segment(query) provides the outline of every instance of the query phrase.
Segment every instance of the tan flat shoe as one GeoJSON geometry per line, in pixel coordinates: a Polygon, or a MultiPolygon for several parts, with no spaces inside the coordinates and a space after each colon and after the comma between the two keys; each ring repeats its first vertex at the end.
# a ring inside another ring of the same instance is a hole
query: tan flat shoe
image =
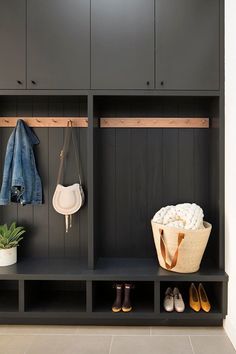
{"type": "Polygon", "coordinates": [[[191,307],[194,311],[199,312],[201,309],[201,305],[197,289],[194,284],[195,283],[192,283],[189,289],[189,301],[190,309],[191,307]]]}
{"type": "Polygon", "coordinates": [[[199,295],[201,306],[201,308],[204,310],[202,311],[209,312],[211,310],[211,306],[209,301],[205,290],[202,283],[199,283],[198,289],[199,295]]]}
{"type": "Polygon", "coordinates": [[[185,304],[184,303],[183,298],[178,288],[176,286],[173,291],[174,301],[174,307],[177,312],[184,312],[185,308],[185,304]]]}
{"type": "Polygon", "coordinates": [[[163,304],[165,311],[170,312],[172,312],[174,309],[174,297],[172,289],[169,287],[168,287],[165,293],[165,296],[163,304]]]}

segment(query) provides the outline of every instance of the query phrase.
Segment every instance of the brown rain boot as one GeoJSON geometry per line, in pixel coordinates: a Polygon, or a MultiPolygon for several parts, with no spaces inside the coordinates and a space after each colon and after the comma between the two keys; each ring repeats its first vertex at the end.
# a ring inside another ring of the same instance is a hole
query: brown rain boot
{"type": "Polygon", "coordinates": [[[119,283],[116,283],[114,286],[114,287],[116,290],[116,298],[114,303],[112,307],[112,311],[116,313],[121,311],[122,303],[123,288],[123,284],[119,283]]]}
{"type": "Polygon", "coordinates": [[[129,283],[126,283],[124,286],[124,299],[122,307],[122,311],[125,312],[130,312],[132,309],[130,297],[130,293],[132,288],[133,288],[133,284],[129,283]]]}

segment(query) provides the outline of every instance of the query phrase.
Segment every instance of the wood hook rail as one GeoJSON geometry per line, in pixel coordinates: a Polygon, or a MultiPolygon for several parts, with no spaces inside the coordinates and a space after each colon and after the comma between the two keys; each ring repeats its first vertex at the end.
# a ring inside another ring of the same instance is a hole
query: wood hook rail
{"type": "MultiPolygon", "coordinates": [[[[142,117],[136,118],[124,117],[120,118],[112,117],[106,118],[100,118],[100,127],[103,128],[209,128],[209,118],[177,117],[171,117],[167,118],[159,117],[142,117]]],[[[28,126],[33,127],[67,127],[68,124],[74,127],[88,127],[88,117],[0,117],[0,127],[15,127],[18,119],[22,119],[26,122],[28,126]]]]}
{"type": "Polygon", "coordinates": [[[88,118],[86,117],[0,117],[0,127],[15,127],[18,119],[21,119],[25,121],[28,126],[33,127],[67,127],[69,122],[73,127],[88,127],[88,118]]]}
{"type": "Polygon", "coordinates": [[[196,118],[190,117],[192,118],[172,117],[168,118],[164,117],[152,117],[154,118],[146,117],[136,118],[124,117],[120,118],[112,117],[106,118],[100,118],[100,127],[103,128],[209,128],[209,118],[196,118]]]}

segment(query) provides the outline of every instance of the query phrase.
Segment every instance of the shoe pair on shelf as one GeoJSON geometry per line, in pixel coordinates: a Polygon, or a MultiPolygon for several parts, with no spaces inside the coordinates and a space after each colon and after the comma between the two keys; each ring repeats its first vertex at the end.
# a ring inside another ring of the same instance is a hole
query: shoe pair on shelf
{"type": "Polygon", "coordinates": [[[189,302],[190,306],[195,312],[199,312],[201,309],[206,312],[209,312],[211,308],[210,302],[209,301],[205,290],[202,284],[203,283],[199,283],[198,288],[192,283],[189,290],[189,302]]]}
{"type": "Polygon", "coordinates": [[[165,293],[164,304],[164,308],[167,312],[171,312],[174,310],[178,312],[183,312],[185,309],[185,305],[181,294],[178,288],[176,286],[173,290],[169,287],[168,287],[165,293]]]}
{"type": "Polygon", "coordinates": [[[112,311],[116,313],[121,311],[122,310],[124,312],[129,312],[133,309],[132,308],[130,297],[131,289],[133,289],[134,285],[130,283],[124,283],[126,284],[121,283],[117,283],[113,286],[116,290],[116,298],[114,303],[112,307],[112,311]]]}

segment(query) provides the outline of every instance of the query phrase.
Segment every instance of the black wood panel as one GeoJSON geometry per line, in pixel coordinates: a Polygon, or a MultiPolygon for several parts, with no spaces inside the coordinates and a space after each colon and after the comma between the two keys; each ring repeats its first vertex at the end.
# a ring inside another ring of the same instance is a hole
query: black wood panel
{"type": "MultiPolygon", "coordinates": [[[[1,206],[1,216],[2,222],[10,222],[15,220],[26,227],[27,232],[18,253],[20,258],[37,257],[52,257],[87,258],[87,202],[80,212],[73,216],[73,227],[67,235],[65,232],[64,217],[55,212],[52,206],[52,197],[56,186],[57,176],[59,165],[59,154],[62,148],[65,129],[61,128],[36,128],[34,130],[41,143],[35,147],[35,157],[37,162],[38,170],[42,180],[44,204],[35,206],[28,205],[24,206],[18,205],[1,206]]],[[[87,103],[85,97],[41,97],[19,96],[18,97],[2,98],[1,105],[0,114],[6,116],[75,116],[87,114],[87,103]]],[[[80,154],[84,187],[87,191],[87,133],[86,129],[74,128],[77,139],[80,154]]],[[[75,164],[74,165],[75,155],[71,145],[70,152],[66,166],[67,172],[63,183],[67,184],[77,182],[75,164]]],[[[1,144],[1,159],[4,159],[7,142],[12,129],[10,128],[4,128],[0,130],[2,135],[1,144]]]]}
{"type": "Polygon", "coordinates": [[[132,236],[133,234],[131,230],[132,228],[131,221],[133,213],[132,212],[132,204],[133,200],[132,195],[132,184],[133,180],[131,175],[132,169],[131,165],[132,163],[132,130],[130,129],[119,130],[117,129],[115,133],[116,135],[116,142],[115,169],[115,175],[116,181],[115,185],[116,189],[116,199],[115,203],[116,221],[116,249],[119,249],[121,253],[125,257],[130,255],[130,250],[135,244],[132,236]],[[126,243],[119,241],[126,238],[126,243]]]}
{"type": "MultiPolygon", "coordinates": [[[[164,205],[173,205],[178,203],[178,189],[179,167],[179,151],[178,153],[179,145],[179,129],[164,129],[163,132],[163,177],[164,205]]],[[[164,116],[172,116],[179,115],[179,107],[182,103],[176,99],[174,99],[171,105],[166,98],[163,101],[163,108],[164,116]]],[[[185,108],[185,103],[183,105],[185,108]]]]}
{"type": "Polygon", "coordinates": [[[147,207],[147,192],[148,188],[147,181],[147,175],[149,172],[147,169],[147,129],[132,129],[131,142],[131,158],[130,162],[131,168],[131,221],[130,219],[131,227],[131,231],[129,236],[127,233],[127,237],[131,242],[129,249],[132,249],[134,254],[138,254],[140,252],[140,248],[142,249],[143,257],[149,257],[149,251],[147,248],[147,242],[148,238],[147,229],[148,222],[147,207]]]}
{"type": "Polygon", "coordinates": [[[178,147],[179,149],[178,143],[179,129],[164,129],[163,132],[163,177],[164,205],[162,206],[169,205],[173,205],[178,203],[178,188],[179,166],[179,160],[178,147]]]}
{"type": "Polygon", "coordinates": [[[211,193],[215,194],[214,198],[219,195],[219,191],[215,190],[211,192],[211,187],[212,181],[215,177],[212,175],[210,175],[210,157],[209,153],[210,139],[210,132],[197,129],[194,132],[195,151],[194,156],[194,199],[196,203],[202,206],[204,213],[204,219],[212,224],[213,227],[207,247],[203,257],[203,262],[216,261],[216,257],[218,241],[218,227],[215,221],[217,220],[217,212],[214,216],[212,213],[212,209],[210,200],[211,198],[211,193]],[[211,240],[213,240],[213,245],[211,241],[211,240]]]}
{"type": "MultiPolygon", "coordinates": [[[[17,220],[17,206],[15,205],[6,205],[8,206],[0,207],[1,211],[1,215],[2,221],[1,223],[6,223],[8,224],[12,222],[17,220]]],[[[1,99],[1,114],[5,116],[16,116],[17,111],[16,106],[16,102],[14,99],[13,101],[11,97],[7,97],[4,99],[4,103],[1,99]]],[[[7,143],[12,131],[12,129],[8,128],[6,128],[2,129],[1,149],[2,163],[4,163],[7,143]]],[[[2,164],[1,169],[1,179],[2,181],[3,166],[2,164]]]]}
{"type": "MultiPolygon", "coordinates": [[[[179,158],[178,181],[178,186],[179,202],[195,202],[194,197],[194,146],[194,129],[183,129],[179,131],[179,158]]],[[[180,104],[178,107],[178,114],[185,116],[195,116],[198,112],[200,108],[205,103],[199,104],[198,108],[195,107],[196,103],[190,101],[185,104],[184,109],[180,104]]],[[[202,114],[204,115],[204,111],[202,114]]]]}
{"type": "MultiPolygon", "coordinates": [[[[49,251],[50,257],[64,257],[65,253],[65,226],[64,217],[58,214],[54,209],[51,203],[56,186],[57,182],[57,178],[60,160],[59,155],[63,145],[64,133],[64,129],[57,128],[49,130],[49,140],[51,145],[49,152],[49,163],[48,167],[49,173],[49,251]]],[[[58,116],[63,108],[62,102],[59,97],[55,97],[50,99],[49,106],[49,116],[58,116]]]]}
{"type": "Polygon", "coordinates": [[[98,203],[95,208],[98,208],[98,213],[99,217],[97,221],[98,225],[94,227],[98,227],[100,232],[97,236],[100,239],[97,239],[98,245],[101,253],[105,252],[103,256],[107,256],[105,249],[112,249],[114,253],[117,247],[116,230],[116,207],[115,202],[116,200],[115,196],[116,190],[115,182],[116,184],[115,171],[115,147],[116,149],[115,140],[115,129],[107,130],[104,129],[101,133],[99,137],[99,146],[101,154],[99,157],[99,177],[100,183],[96,186],[98,195],[98,203]],[[102,238],[100,237],[102,234],[102,238]]]}
{"type": "Polygon", "coordinates": [[[80,160],[81,170],[82,182],[84,190],[85,196],[85,203],[83,207],[80,211],[78,215],[79,215],[79,230],[78,237],[77,249],[76,251],[78,256],[82,259],[87,258],[88,250],[88,186],[87,182],[88,178],[87,173],[87,131],[84,129],[77,129],[77,135],[79,135],[79,144],[80,160]]]}
{"type": "Polygon", "coordinates": [[[206,220],[209,215],[209,158],[209,132],[206,130],[194,129],[194,144],[195,148],[194,157],[194,198],[198,204],[202,206],[206,214],[208,210],[208,212],[205,216],[206,220]]]}
{"type": "MultiPolygon", "coordinates": [[[[48,168],[49,162],[49,128],[35,128],[34,131],[39,139],[41,144],[35,149],[35,155],[37,164],[40,176],[43,182],[43,198],[44,202],[42,205],[38,205],[33,208],[34,225],[40,225],[40,227],[35,227],[32,236],[32,240],[33,248],[37,250],[37,257],[48,257],[49,253],[49,219],[48,215],[49,205],[49,200],[48,196],[49,188],[49,172],[48,168]],[[42,165],[45,168],[41,168],[42,165]]],[[[48,99],[41,97],[33,97],[33,112],[34,116],[39,116],[43,117],[48,115],[48,99]]]]}
{"type": "Polygon", "coordinates": [[[155,253],[153,238],[150,236],[152,232],[151,229],[151,220],[158,209],[159,210],[163,205],[165,201],[165,197],[163,187],[163,129],[149,129],[147,133],[148,134],[147,141],[148,146],[147,155],[147,166],[148,171],[147,176],[147,217],[148,223],[147,227],[148,233],[147,242],[149,250],[152,250],[152,253],[150,252],[154,257],[155,253]]]}
{"type": "Polygon", "coordinates": [[[97,133],[98,129],[96,129],[98,126],[98,120],[96,116],[96,112],[94,110],[94,98],[90,93],[88,96],[88,101],[87,105],[88,109],[88,137],[87,141],[88,155],[88,191],[88,227],[88,265],[89,269],[93,269],[95,264],[97,255],[98,245],[95,228],[94,229],[95,219],[99,217],[98,212],[95,212],[94,198],[98,196],[97,189],[98,188],[94,188],[94,182],[97,178],[98,171],[94,169],[94,163],[97,159],[97,148],[97,144],[95,144],[95,140],[97,142],[99,137],[97,133]]]}
{"type": "Polygon", "coordinates": [[[184,129],[179,131],[179,151],[178,149],[179,157],[178,180],[178,189],[179,201],[180,203],[189,202],[195,202],[193,195],[194,193],[194,157],[193,159],[194,153],[194,141],[193,137],[194,131],[193,129],[184,129]]]}
{"type": "MultiPolygon", "coordinates": [[[[77,214],[73,215],[72,220],[73,227],[67,235],[64,231],[65,247],[65,257],[76,257],[78,256],[83,257],[87,252],[87,239],[82,235],[87,233],[87,211],[86,207],[87,203],[86,199],[86,204],[77,214]]],[[[74,129],[74,133],[76,137],[77,142],[77,146],[79,153],[80,167],[80,171],[83,184],[85,191],[85,195],[87,195],[87,149],[87,137],[85,129],[74,129]]],[[[70,147],[70,152],[67,157],[67,160],[65,165],[64,182],[66,185],[74,183],[78,181],[78,171],[75,162],[75,154],[73,145],[71,140],[70,147]]],[[[78,100],[76,101],[69,97],[66,97],[63,102],[63,114],[67,116],[86,115],[85,109],[78,100]]],[[[65,135],[65,128],[64,130],[64,137],[65,135]]],[[[62,229],[65,230],[64,226],[62,229]]]]}

